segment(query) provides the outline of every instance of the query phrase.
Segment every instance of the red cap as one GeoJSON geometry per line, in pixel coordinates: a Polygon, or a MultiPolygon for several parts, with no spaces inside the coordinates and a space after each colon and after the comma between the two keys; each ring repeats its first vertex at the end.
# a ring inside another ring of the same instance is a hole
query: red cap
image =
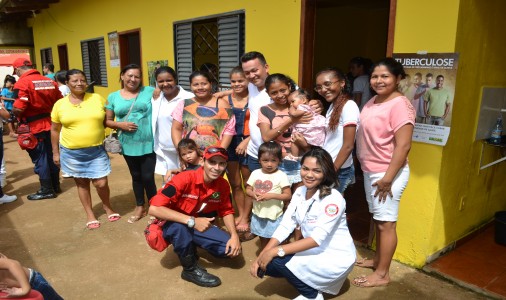
{"type": "Polygon", "coordinates": [[[32,66],[32,62],[28,59],[24,58],[17,58],[13,63],[12,65],[15,72],[15,69],[23,66],[32,66]]]}
{"type": "Polygon", "coordinates": [[[209,146],[204,150],[204,154],[203,155],[206,160],[211,158],[215,156],[219,156],[223,158],[228,161],[228,153],[226,149],[219,147],[213,146],[209,146]]]}

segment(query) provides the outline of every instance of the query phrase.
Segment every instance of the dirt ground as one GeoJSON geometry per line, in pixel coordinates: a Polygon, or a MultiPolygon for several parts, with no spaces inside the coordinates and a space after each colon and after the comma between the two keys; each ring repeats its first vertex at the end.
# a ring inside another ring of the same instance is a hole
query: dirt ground
{"type": "MultiPolygon", "coordinates": [[[[249,276],[249,267],[256,254],[259,242],[255,240],[243,243],[243,257],[232,260],[213,258],[200,250],[201,264],[222,280],[222,285],[215,288],[202,288],[180,279],[181,266],[171,248],[162,253],[151,250],[146,244],[143,234],[147,219],[145,218],[134,224],[126,223],[135,206],[128,169],[122,157],[116,154],[111,157],[113,171],[109,179],[112,206],[124,217],[115,223],[108,222],[95,192],[93,192],[94,210],[102,225],[98,230],[85,230],[85,214],[78,198],[76,188],[72,179],[62,179],[63,192],[55,199],[36,201],[27,200],[26,195],[37,190],[39,185],[27,153],[21,150],[14,139],[4,135],[7,172],[7,185],[3,191],[18,196],[18,200],[12,203],[0,205],[0,252],[40,271],[59,293],[67,299],[284,299],[297,297],[296,290],[282,279],[266,278],[259,280],[249,276]]],[[[339,299],[485,299],[485,297],[393,261],[391,269],[392,282],[388,287],[374,288],[357,288],[347,281],[340,292],[339,299]]],[[[358,254],[363,257],[372,257],[372,251],[357,247],[358,254]]],[[[355,268],[349,278],[369,273],[369,270],[355,268]]],[[[326,300],[337,296],[325,295],[326,300]]]]}

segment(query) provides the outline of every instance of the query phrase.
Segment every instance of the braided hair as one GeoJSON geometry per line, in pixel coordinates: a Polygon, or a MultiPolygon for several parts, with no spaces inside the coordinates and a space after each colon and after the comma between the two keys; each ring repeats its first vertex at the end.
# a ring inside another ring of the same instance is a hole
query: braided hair
{"type": "Polygon", "coordinates": [[[351,97],[351,86],[344,73],[340,70],[336,68],[327,68],[322,70],[316,74],[316,78],[322,74],[331,73],[333,78],[334,77],[339,81],[344,81],[345,85],[341,89],[340,93],[337,97],[333,102],[334,105],[332,113],[330,117],[329,124],[329,128],[333,133],[338,127],[340,118],[343,108],[346,103],[351,97]]]}

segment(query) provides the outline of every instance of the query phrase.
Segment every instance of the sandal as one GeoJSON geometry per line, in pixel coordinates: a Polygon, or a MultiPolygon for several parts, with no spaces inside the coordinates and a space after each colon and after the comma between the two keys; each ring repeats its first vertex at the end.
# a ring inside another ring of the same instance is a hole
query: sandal
{"type": "Polygon", "coordinates": [[[248,232],[244,232],[244,234],[241,234],[239,238],[240,238],[240,242],[244,242],[252,240],[258,236],[252,233],[250,232],[252,231],[246,231],[248,232]]]}
{"type": "Polygon", "coordinates": [[[142,218],[145,217],[146,214],[144,214],[140,216],[133,215],[129,217],[127,222],[131,224],[132,224],[138,221],[142,218]]]}
{"type": "Polygon", "coordinates": [[[108,216],[109,223],[110,222],[114,222],[120,219],[121,217],[118,213],[114,213],[108,216]]]}
{"type": "Polygon", "coordinates": [[[97,220],[92,220],[94,221],[90,221],[86,223],[86,228],[90,230],[94,229],[98,229],[100,226],[100,222],[97,220]]]}

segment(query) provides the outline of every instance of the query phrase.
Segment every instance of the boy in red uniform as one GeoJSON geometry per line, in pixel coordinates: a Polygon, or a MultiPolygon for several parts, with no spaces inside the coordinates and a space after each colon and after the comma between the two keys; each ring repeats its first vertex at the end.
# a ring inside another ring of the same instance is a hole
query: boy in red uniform
{"type": "Polygon", "coordinates": [[[173,247],[180,260],[183,270],[181,275],[183,279],[205,287],[214,287],[220,285],[221,281],[218,277],[208,273],[205,269],[198,265],[198,257],[196,251],[197,245],[217,257],[237,257],[241,251],[241,246],[234,222],[234,211],[230,199],[230,187],[227,181],[221,177],[227,166],[228,155],[226,149],[212,146],[205,149],[203,156],[204,160],[204,165],[196,170],[185,171],[176,175],[150,201],[149,214],[162,220],[168,220],[163,227],[164,237],[173,247]],[[228,233],[211,224],[215,218],[200,217],[200,214],[204,214],[215,211],[222,218],[227,229],[228,233]]]}

